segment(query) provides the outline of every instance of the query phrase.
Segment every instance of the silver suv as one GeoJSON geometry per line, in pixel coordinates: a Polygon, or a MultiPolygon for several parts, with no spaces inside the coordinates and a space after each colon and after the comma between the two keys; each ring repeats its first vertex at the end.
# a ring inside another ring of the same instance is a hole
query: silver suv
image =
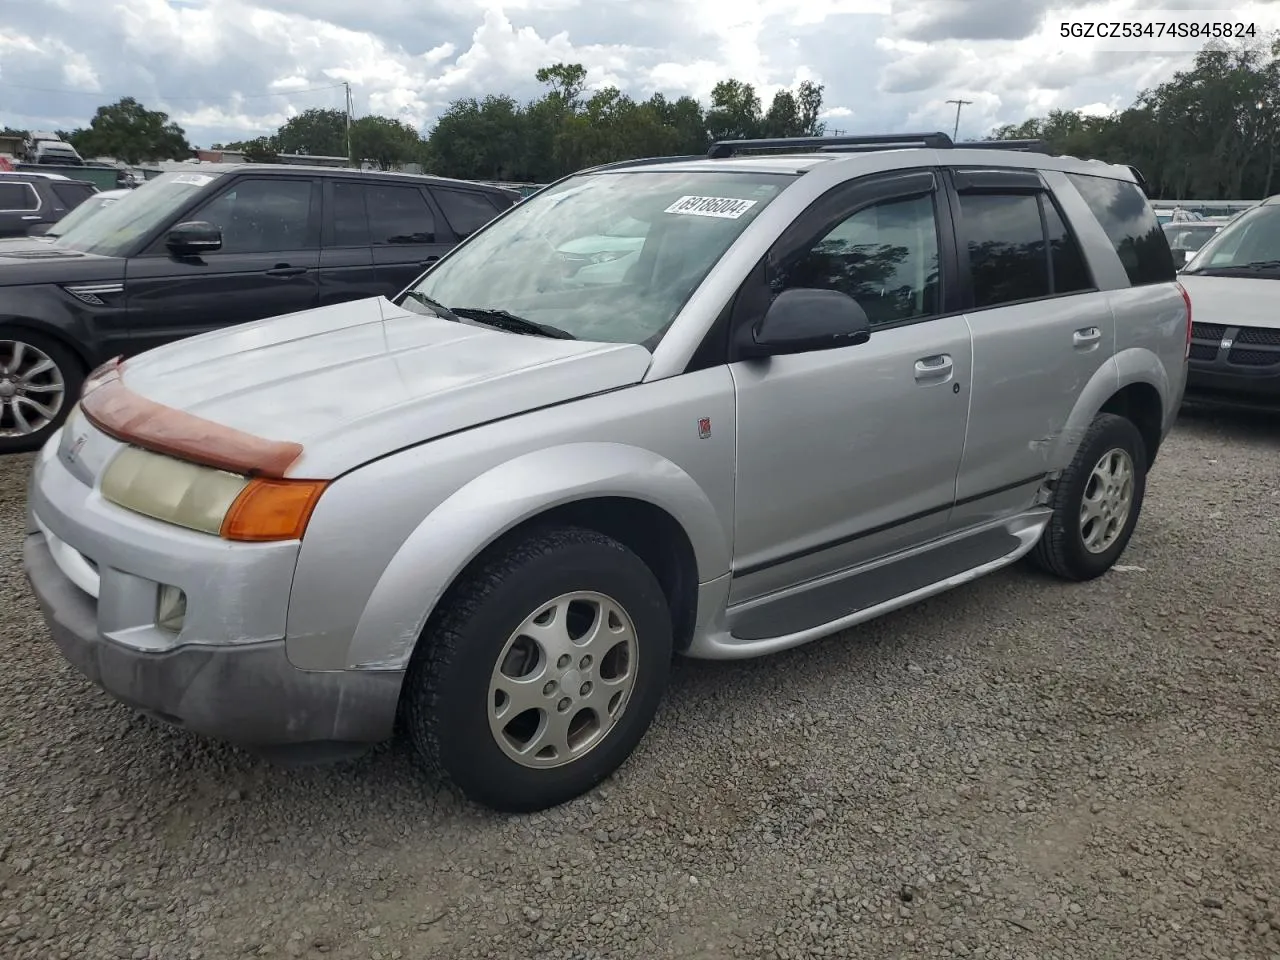
{"type": "Polygon", "coordinates": [[[121,700],[189,729],[258,747],[334,757],[390,736],[398,723],[424,757],[474,800],[505,810],[542,809],[584,792],[625,762],[658,709],[674,653],[721,659],[760,656],[831,634],[1014,563],[1026,555],[1071,581],[1098,577],[1122,554],[1138,519],[1148,471],[1178,410],[1185,379],[1190,316],[1165,237],[1131,169],[1020,150],[973,149],[933,135],[716,144],[709,157],[637,162],[587,170],[553,184],[491,221],[396,297],[338,304],[199,335],[96,370],[70,419],[38,455],[31,487],[24,564],[56,643],[70,662],[121,700]],[[623,223],[641,242],[568,257],[574,240],[612,236],[623,223]]]}

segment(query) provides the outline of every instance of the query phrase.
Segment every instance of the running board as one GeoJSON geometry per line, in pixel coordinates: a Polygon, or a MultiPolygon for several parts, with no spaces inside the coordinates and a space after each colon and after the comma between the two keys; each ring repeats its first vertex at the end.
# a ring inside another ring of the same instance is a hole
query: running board
{"type": "Polygon", "coordinates": [[[1051,517],[1051,509],[1038,508],[1008,520],[943,540],[849,571],[845,571],[727,609],[719,624],[695,637],[686,655],[702,659],[745,659],[774,653],[825,637],[973,581],[1019,561],[1034,548],[1051,517]],[[904,584],[920,583],[904,593],[888,596],[885,591],[904,584]],[[831,612],[838,604],[844,611],[813,623],[813,613],[831,612]],[[796,621],[802,617],[812,622],[802,624],[796,621]]]}

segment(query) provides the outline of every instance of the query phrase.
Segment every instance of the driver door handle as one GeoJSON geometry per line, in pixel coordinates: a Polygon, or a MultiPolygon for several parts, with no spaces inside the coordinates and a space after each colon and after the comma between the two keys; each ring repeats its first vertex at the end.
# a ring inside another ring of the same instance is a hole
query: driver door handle
{"type": "Polygon", "coordinates": [[[281,264],[264,272],[269,276],[286,278],[301,275],[307,273],[307,268],[300,266],[295,267],[285,264],[281,264]]]}

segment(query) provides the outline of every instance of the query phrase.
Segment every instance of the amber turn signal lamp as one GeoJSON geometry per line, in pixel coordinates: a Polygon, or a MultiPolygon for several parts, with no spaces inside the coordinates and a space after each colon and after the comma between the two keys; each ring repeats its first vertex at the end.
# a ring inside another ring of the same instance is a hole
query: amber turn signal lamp
{"type": "Polygon", "coordinates": [[[220,534],[223,539],[239,541],[281,541],[301,538],[317,503],[327,485],[327,481],[309,480],[280,480],[256,478],[250,481],[231,506],[221,526],[220,534]]]}

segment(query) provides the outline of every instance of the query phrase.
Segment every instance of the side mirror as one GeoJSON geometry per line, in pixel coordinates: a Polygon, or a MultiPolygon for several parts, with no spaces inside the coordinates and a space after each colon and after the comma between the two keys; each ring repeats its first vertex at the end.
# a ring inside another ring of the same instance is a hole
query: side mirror
{"type": "Polygon", "coordinates": [[[220,227],[210,223],[201,221],[188,221],[176,225],[167,232],[166,245],[170,251],[179,256],[187,256],[216,251],[222,247],[222,233],[220,227]]]}
{"type": "Polygon", "coordinates": [[[1184,249],[1173,249],[1172,252],[1175,268],[1180,269],[1185,266],[1190,258],[1190,252],[1184,249]]]}
{"type": "Polygon", "coordinates": [[[871,326],[865,311],[852,297],[837,291],[821,289],[796,288],[784,291],[775,298],[762,318],[751,331],[751,342],[742,346],[741,356],[755,358],[839,348],[866,343],[870,336],[871,326]]]}

